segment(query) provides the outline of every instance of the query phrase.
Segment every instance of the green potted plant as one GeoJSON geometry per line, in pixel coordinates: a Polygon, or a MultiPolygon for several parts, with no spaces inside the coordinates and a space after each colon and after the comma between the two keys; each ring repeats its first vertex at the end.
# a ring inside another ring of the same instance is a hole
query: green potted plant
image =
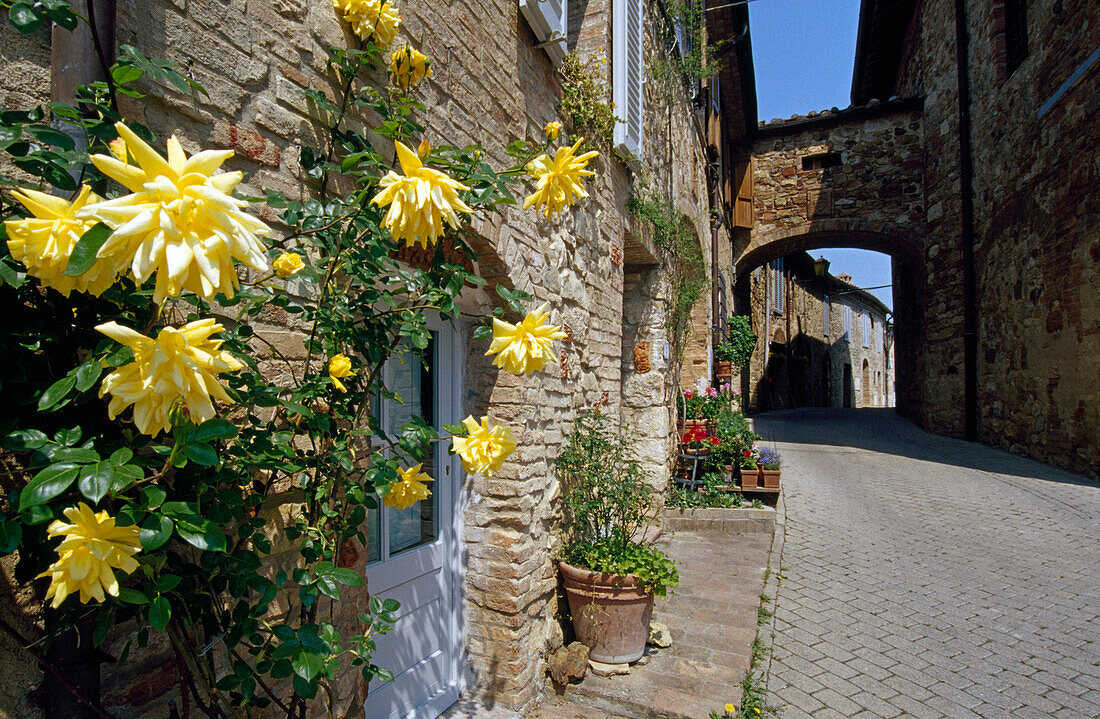
{"type": "Polygon", "coordinates": [[[663,596],[679,582],[675,563],[655,546],[645,532],[658,512],[657,496],[633,454],[627,437],[609,427],[608,419],[597,410],[582,412],[556,463],[563,485],[564,547],[559,565],[577,639],[590,648],[590,659],[607,663],[626,663],[638,660],[644,651],[655,596],[663,596]]]}
{"type": "Polygon", "coordinates": [[[773,449],[766,447],[762,447],[758,453],[757,460],[760,478],[765,488],[778,488],[780,485],[781,461],[781,456],[773,449]]]}
{"type": "Polygon", "coordinates": [[[677,432],[681,436],[697,427],[707,428],[708,420],[708,403],[709,397],[704,393],[687,388],[683,390],[678,399],[677,406],[679,419],[677,425],[677,432]]]}
{"type": "Polygon", "coordinates": [[[715,357],[717,363],[716,374],[720,381],[732,378],[732,371],[734,367],[741,368],[748,364],[756,347],[757,337],[752,329],[751,318],[747,315],[734,315],[727,320],[728,336],[725,341],[716,345],[714,349],[715,357]]]}

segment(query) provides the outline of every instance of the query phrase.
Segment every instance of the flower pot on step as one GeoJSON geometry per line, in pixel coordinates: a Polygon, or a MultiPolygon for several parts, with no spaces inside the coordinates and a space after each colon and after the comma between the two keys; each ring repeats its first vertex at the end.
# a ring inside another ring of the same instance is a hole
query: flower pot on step
{"type": "Polygon", "coordinates": [[[590,648],[589,659],[611,664],[636,662],[643,654],[649,630],[654,598],[652,592],[639,587],[634,577],[595,572],[563,562],[559,564],[577,639],[590,648]]]}
{"type": "Polygon", "coordinates": [[[759,472],[763,487],[768,488],[780,488],[780,478],[781,470],[770,470],[760,467],[759,472]]]}
{"type": "Polygon", "coordinates": [[[743,489],[758,488],[763,485],[759,467],[740,467],[741,486],[743,489]]]}
{"type": "Polygon", "coordinates": [[[732,362],[717,361],[716,364],[715,374],[719,382],[732,380],[732,362]]]}

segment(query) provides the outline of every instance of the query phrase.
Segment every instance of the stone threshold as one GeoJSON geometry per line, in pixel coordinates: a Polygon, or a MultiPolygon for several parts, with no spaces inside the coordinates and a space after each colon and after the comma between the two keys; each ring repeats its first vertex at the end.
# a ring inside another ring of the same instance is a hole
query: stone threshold
{"type": "Polygon", "coordinates": [[[752,644],[758,629],[758,612],[775,524],[775,509],[705,509],[666,513],[665,530],[675,530],[662,537],[664,548],[679,564],[681,586],[667,598],[657,598],[653,619],[671,628],[673,646],[663,649],[648,647],[644,664],[635,664],[627,676],[600,677],[590,673],[579,683],[566,687],[564,693],[544,700],[542,717],[569,717],[569,708],[584,712],[575,716],[621,717],[625,719],[705,719],[711,710],[721,709],[725,703],[740,703],[741,683],[750,667],[752,644]]]}

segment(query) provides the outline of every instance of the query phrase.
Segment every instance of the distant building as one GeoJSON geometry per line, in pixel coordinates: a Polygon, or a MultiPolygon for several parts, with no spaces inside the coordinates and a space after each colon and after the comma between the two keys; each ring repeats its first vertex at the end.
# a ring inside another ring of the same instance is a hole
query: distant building
{"type": "Polygon", "coordinates": [[[851,407],[885,407],[894,405],[893,329],[888,308],[873,295],[854,286],[849,275],[832,276],[810,256],[803,252],[780,258],[754,270],[749,279],[753,328],[761,339],[748,368],[745,391],[748,409],[759,410],[812,406],[851,407]]]}

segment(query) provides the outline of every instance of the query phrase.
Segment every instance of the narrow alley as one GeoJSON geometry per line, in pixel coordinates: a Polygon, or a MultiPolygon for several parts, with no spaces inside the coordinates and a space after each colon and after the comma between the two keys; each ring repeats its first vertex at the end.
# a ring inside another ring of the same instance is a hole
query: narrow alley
{"type": "Polygon", "coordinates": [[[1099,717],[1100,703],[1100,486],[1071,474],[977,444],[925,434],[887,410],[804,409],[769,413],[756,418],[756,430],[784,456],[786,529],[768,690],[785,719],[879,717],[1099,717]]]}

